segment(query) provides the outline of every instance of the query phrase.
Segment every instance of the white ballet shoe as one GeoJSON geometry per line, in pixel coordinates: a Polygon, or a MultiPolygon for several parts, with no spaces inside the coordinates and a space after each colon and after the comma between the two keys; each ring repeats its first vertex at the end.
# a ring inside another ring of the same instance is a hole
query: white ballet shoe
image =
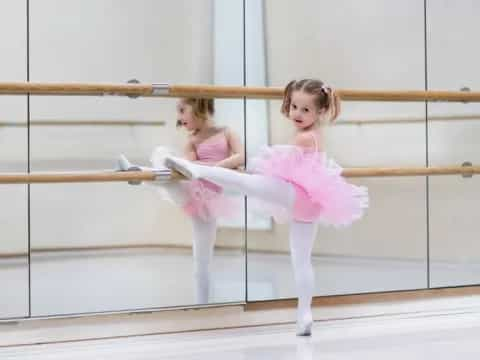
{"type": "Polygon", "coordinates": [[[175,170],[184,176],[188,179],[197,179],[200,177],[197,171],[195,171],[195,165],[189,161],[184,159],[172,156],[165,156],[165,166],[170,169],[175,170]]]}
{"type": "MultiPolygon", "coordinates": [[[[143,171],[142,167],[131,164],[124,154],[120,154],[118,160],[117,159],[118,170],[116,171],[143,171]]],[[[140,180],[131,180],[127,182],[131,185],[138,185],[142,183],[140,180]]]]}
{"type": "Polygon", "coordinates": [[[123,154],[120,154],[118,159],[117,162],[118,167],[119,171],[140,171],[142,170],[140,166],[134,165],[131,163],[129,161],[123,154]]]}
{"type": "Polygon", "coordinates": [[[305,317],[298,319],[296,324],[297,328],[296,333],[297,336],[311,336],[312,332],[312,330],[313,320],[311,316],[305,316],[305,317]]]}

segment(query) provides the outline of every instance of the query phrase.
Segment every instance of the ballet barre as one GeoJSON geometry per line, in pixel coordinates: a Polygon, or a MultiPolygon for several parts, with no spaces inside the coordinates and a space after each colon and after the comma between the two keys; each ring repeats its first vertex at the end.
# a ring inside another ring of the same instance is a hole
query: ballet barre
{"type": "Polygon", "coordinates": [[[60,172],[16,173],[0,173],[0,184],[15,184],[68,183],[81,183],[104,182],[130,182],[135,183],[145,181],[168,181],[182,178],[180,175],[167,169],[156,169],[147,171],[109,171],[87,172],[60,172]]]}
{"type": "MultiPolygon", "coordinates": [[[[167,169],[153,169],[140,171],[135,170],[121,171],[79,172],[14,173],[0,173],[0,184],[67,183],[117,182],[129,182],[133,184],[137,184],[144,181],[173,181],[185,179],[185,177],[175,171],[167,169]]],[[[418,167],[371,167],[349,168],[343,169],[342,176],[350,178],[391,177],[429,176],[450,175],[461,175],[465,177],[469,177],[475,174],[480,174],[480,166],[469,166],[418,167]]]]}
{"type": "MultiPolygon", "coordinates": [[[[33,127],[42,126],[59,126],[63,127],[76,126],[109,126],[113,127],[140,126],[144,126],[161,127],[166,125],[165,121],[122,120],[80,120],[74,119],[72,120],[31,120],[30,123],[17,121],[0,121],[0,129],[4,127],[25,128],[29,125],[33,127]]],[[[339,126],[352,125],[356,126],[371,125],[410,124],[425,123],[425,117],[406,117],[387,117],[369,118],[358,120],[343,118],[337,119],[334,126],[339,126]]],[[[428,116],[428,122],[465,121],[476,121],[480,120],[480,114],[453,114],[449,115],[436,115],[428,116]]]]}
{"type": "MultiPolygon", "coordinates": [[[[5,127],[25,128],[29,125],[33,127],[50,126],[59,126],[63,127],[76,126],[100,126],[123,127],[132,126],[157,127],[162,127],[166,125],[166,121],[119,120],[94,120],[96,119],[84,120],[73,119],[71,120],[31,120],[30,123],[17,121],[0,121],[0,128],[5,127]]],[[[359,120],[339,117],[335,124],[336,126],[355,125],[353,126],[373,125],[406,124],[425,123],[425,116],[421,117],[406,117],[389,117],[367,118],[359,120]]],[[[480,114],[451,114],[447,115],[434,115],[428,116],[428,122],[470,121],[476,121],[480,120],[480,114]]]]}
{"type": "MultiPolygon", "coordinates": [[[[0,82],[0,95],[20,95],[24,94],[39,95],[101,96],[155,97],[192,97],[215,98],[240,98],[263,99],[281,99],[283,95],[283,87],[253,87],[206,85],[172,85],[164,83],[142,84],[138,83],[118,84],[94,83],[44,83],[22,82],[0,82]]],[[[337,93],[343,101],[363,101],[414,102],[432,101],[453,102],[480,102],[480,92],[461,91],[407,90],[370,90],[336,89],[337,93]]]]}
{"type": "MultiPolygon", "coordinates": [[[[409,124],[416,124],[420,123],[424,124],[426,121],[426,116],[420,117],[422,116],[414,117],[415,116],[410,117],[404,116],[406,117],[388,117],[368,118],[359,120],[343,118],[341,117],[335,121],[335,126],[339,126],[352,125],[356,126],[373,125],[387,125],[398,124],[402,125],[409,124]]],[[[447,115],[428,115],[428,122],[448,122],[455,121],[459,122],[466,121],[476,121],[480,120],[480,114],[451,114],[447,115]]]]}
{"type": "MultiPolygon", "coordinates": [[[[116,120],[76,120],[32,120],[30,123],[17,121],[0,121],[0,129],[3,127],[26,128],[29,124],[31,127],[54,126],[66,127],[85,126],[100,126],[123,127],[161,127],[166,126],[166,121],[116,120]]],[[[408,124],[425,123],[425,117],[389,117],[369,118],[358,120],[343,118],[336,120],[335,126],[343,126],[347,125],[351,126],[378,125],[401,124],[408,124]]],[[[428,116],[428,122],[470,121],[476,121],[480,120],[480,114],[454,114],[450,115],[436,115],[428,116]]]]}
{"type": "Polygon", "coordinates": [[[28,125],[32,126],[66,126],[64,127],[73,126],[110,126],[114,127],[133,126],[149,126],[158,127],[167,125],[165,121],[146,121],[124,120],[32,120],[29,124],[26,122],[0,121],[0,128],[5,127],[27,127],[28,125]]]}
{"type": "Polygon", "coordinates": [[[343,169],[342,176],[351,178],[372,177],[400,177],[423,176],[455,175],[461,175],[465,177],[469,177],[480,173],[480,166],[474,166],[468,164],[461,166],[447,166],[425,167],[381,167],[347,168],[343,169]]]}

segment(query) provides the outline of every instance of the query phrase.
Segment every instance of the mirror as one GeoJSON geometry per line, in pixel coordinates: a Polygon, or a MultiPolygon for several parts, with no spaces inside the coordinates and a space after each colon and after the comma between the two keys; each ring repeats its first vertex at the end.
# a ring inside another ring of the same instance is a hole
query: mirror
{"type": "MultiPolygon", "coordinates": [[[[430,223],[430,287],[440,287],[474,285],[480,282],[479,268],[480,248],[477,243],[477,229],[478,219],[476,205],[479,195],[478,189],[479,181],[478,175],[471,177],[454,176],[442,177],[430,177],[429,183],[430,223]]],[[[427,6],[428,82],[429,88],[441,90],[457,90],[466,86],[477,92],[480,78],[476,71],[480,53],[468,44],[480,27],[474,15],[480,8],[477,2],[463,0],[452,6],[446,2],[431,2],[427,6]],[[456,31],[451,31],[445,26],[446,22],[456,31]]],[[[479,161],[480,109],[479,104],[467,103],[428,103],[429,160],[432,166],[458,166],[469,162],[477,166],[479,161]]]]}
{"type": "MultiPolygon", "coordinates": [[[[17,318],[29,316],[28,219],[28,190],[27,185],[0,185],[0,222],[2,233],[0,244],[0,284],[2,291],[0,298],[0,319],[17,318]]],[[[9,172],[28,172],[27,96],[0,96],[0,146],[2,150],[0,154],[0,173],[9,172]]],[[[0,47],[2,55],[0,74],[1,81],[26,81],[27,75],[26,69],[27,57],[25,3],[12,0],[0,2],[0,47]]]]}
{"type": "MultiPolygon", "coordinates": [[[[265,64],[265,85],[284,87],[291,79],[318,78],[337,88],[369,89],[424,89],[424,34],[423,2],[410,1],[394,4],[381,0],[371,0],[357,4],[350,1],[335,2],[304,0],[295,2],[295,17],[290,2],[268,0],[256,10],[262,14],[257,17],[265,21],[258,26],[264,29],[263,35],[246,28],[246,44],[259,41],[263,51],[256,51],[256,58],[247,53],[247,63],[254,62],[260,67],[265,64]]],[[[313,250],[312,260],[315,277],[315,296],[426,288],[427,284],[426,201],[426,180],[422,177],[403,178],[376,178],[348,179],[354,184],[368,186],[371,205],[363,219],[344,229],[337,229],[320,226],[313,250]]],[[[341,114],[335,125],[326,129],[323,145],[331,158],[344,167],[425,166],[425,104],[416,103],[343,102],[341,114]]],[[[272,221],[262,228],[248,227],[248,301],[296,297],[294,278],[291,266],[288,225],[279,225],[272,221]]],[[[284,144],[290,141],[294,128],[280,113],[281,101],[265,101],[264,105],[268,110],[262,128],[265,144],[284,144]]],[[[247,113],[247,133],[250,140],[249,126],[256,126],[247,113]]],[[[247,1],[247,10],[253,7],[256,1],[247,1]]],[[[251,80],[247,66],[247,80],[256,85],[255,79],[251,80]]],[[[247,21],[247,27],[255,27],[247,21]]]]}
{"type": "MultiPolygon", "coordinates": [[[[32,237],[32,315],[37,316],[140,309],[219,303],[241,302],[245,300],[244,215],[242,198],[237,217],[199,225],[182,207],[163,198],[162,186],[144,184],[135,186],[124,183],[93,183],[89,184],[53,184],[31,185],[32,237]],[[192,250],[194,239],[202,235],[205,239],[199,241],[196,256],[192,250]]],[[[243,34],[243,1],[229,1],[228,30],[217,30],[228,23],[214,15],[226,5],[219,1],[195,0],[169,2],[167,12],[165,3],[152,0],[111,2],[94,0],[65,2],[59,0],[31,1],[31,81],[86,82],[124,82],[135,78],[145,83],[202,84],[228,83],[234,85],[243,85],[243,46],[235,39],[243,34]]],[[[102,170],[113,169],[120,154],[125,154],[131,163],[147,166],[153,150],[159,145],[181,155],[189,132],[176,128],[176,99],[146,98],[53,97],[35,96],[31,104],[31,154],[33,171],[102,170]]],[[[217,100],[214,120],[219,128],[227,126],[243,140],[243,102],[217,100]]]]}

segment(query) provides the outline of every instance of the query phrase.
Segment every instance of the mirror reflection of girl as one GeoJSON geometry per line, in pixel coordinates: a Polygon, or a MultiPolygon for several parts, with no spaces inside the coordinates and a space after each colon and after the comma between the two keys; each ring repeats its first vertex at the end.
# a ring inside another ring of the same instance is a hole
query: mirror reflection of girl
{"type": "MultiPolygon", "coordinates": [[[[191,219],[193,235],[193,254],[195,289],[195,301],[199,304],[208,303],[210,284],[210,264],[212,260],[217,230],[217,218],[233,216],[242,204],[241,199],[234,199],[224,194],[222,187],[204,179],[192,180],[173,181],[169,183],[160,185],[166,192],[168,197],[181,207],[191,219]]],[[[183,151],[183,158],[205,166],[232,169],[236,169],[244,165],[244,153],[243,146],[238,136],[229,128],[216,126],[213,119],[215,111],[213,99],[191,98],[182,98],[176,104],[177,126],[185,129],[188,133],[186,146],[183,151]]],[[[152,152],[151,161],[154,168],[164,168],[164,160],[170,151],[163,147],[158,147],[152,152]]]]}
{"type": "Polygon", "coordinates": [[[181,158],[167,157],[165,162],[166,166],[176,170],[191,179],[203,179],[211,181],[226,189],[233,190],[266,204],[269,211],[278,221],[280,213],[290,224],[290,251],[298,298],[297,321],[297,335],[310,335],[313,321],[311,305],[314,288],[314,277],[311,256],[318,223],[336,226],[347,226],[361,217],[368,204],[368,194],[366,188],[349,184],[341,175],[342,169],[326,156],[321,136],[326,124],[332,123],[340,113],[340,100],[334,90],[319,80],[311,79],[304,79],[290,82],[285,88],[281,111],[294,127],[295,134],[289,145],[279,145],[267,147],[255,158],[248,162],[249,173],[242,173],[226,169],[207,167],[181,158]]]}

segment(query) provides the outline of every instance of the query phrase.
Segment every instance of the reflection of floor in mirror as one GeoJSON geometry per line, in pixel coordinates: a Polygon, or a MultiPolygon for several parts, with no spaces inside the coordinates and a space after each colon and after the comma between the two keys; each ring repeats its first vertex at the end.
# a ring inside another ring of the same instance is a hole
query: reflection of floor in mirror
{"type": "Polygon", "coordinates": [[[28,315],[28,259],[25,257],[16,257],[12,258],[6,258],[0,259],[0,318],[23,317],[28,315]]]}
{"type": "MultiPolygon", "coordinates": [[[[169,249],[152,248],[144,249],[87,251],[46,253],[32,254],[31,282],[32,290],[32,316],[75,313],[125,310],[174,306],[187,306],[194,304],[191,251],[187,249],[169,249]]],[[[412,289],[426,287],[426,264],[422,262],[346,257],[323,256],[314,258],[317,295],[412,289]]],[[[258,300],[295,297],[295,292],[289,256],[250,252],[248,256],[249,300],[258,300]]],[[[216,250],[212,268],[212,280],[211,303],[240,302],[244,300],[245,269],[244,258],[240,250],[216,250]]],[[[0,297],[0,317],[23,316],[28,312],[27,294],[28,272],[26,266],[18,266],[10,259],[0,260],[0,285],[8,284],[9,297],[0,297]],[[7,309],[9,314],[1,313],[7,309]]],[[[471,263],[459,264],[436,263],[432,265],[431,279],[442,279],[442,285],[476,284],[480,278],[480,265],[471,263]]]]}
{"type": "MultiPolygon", "coordinates": [[[[315,294],[319,296],[341,294],[349,294],[427,288],[427,263],[422,261],[336,256],[315,256],[312,261],[315,272],[315,294]]],[[[249,254],[248,263],[248,288],[249,300],[265,300],[275,298],[285,298],[294,297],[295,293],[289,255],[255,254],[249,254]]],[[[480,284],[480,263],[456,263],[438,262],[430,264],[430,275],[432,287],[480,284]]]]}
{"type": "Polygon", "coordinates": [[[200,359],[239,360],[274,359],[278,360],[349,359],[361,360],[388,359],[478,359],[478,339],[480,335],[480,313],[473,310],[469,312],[403,315],[330,321],[315,322],[312,338],[301,338],[294,335],[295,325],[263,326],[259,327],[159,335],[153,335],[112,339],[0,348],[0,359],[50,359],[87,359],[150,360],[172,359],[195,360],[200,359]]]}
{"type": "MultiPolygon", "coordinates": [[[[151,248],[147,249],[130,249],[47,253],[38,253],[32,256],[32,315],[63,314],[85,312],[124,310],[173,306],[189,306],[195,303],[194,299],[193,268],[191,250],[185,249],[174,249],[151,248]]],[[[212,296],[214,302],[244,302],[245,274],[244,256],[240,250],[217,251],[212,268],[214,274],[212,296]]]]}

